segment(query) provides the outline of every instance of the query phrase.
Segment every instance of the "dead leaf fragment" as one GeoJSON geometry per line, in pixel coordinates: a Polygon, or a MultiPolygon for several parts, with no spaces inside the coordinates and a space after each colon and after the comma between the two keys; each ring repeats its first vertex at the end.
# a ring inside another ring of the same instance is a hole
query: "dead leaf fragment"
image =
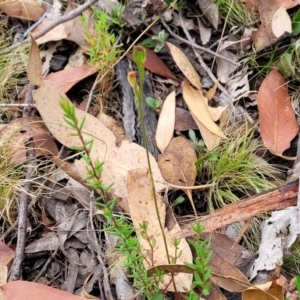
{"type": "Polygon", "coordinates": [[[288,93],[286,80],[280,72],[273,69],[264,80],[258,92],[257,101],[260,118],[260,131],[265,147],[271,151],[274,155],[281,155],[285,150],[289,148],[292,140],[295,137],[299,130],[294,111],[288,93]]]}
{"type": "Polygon", "coordinates": [[[175,110],[175,125],[174,129],[180,131],[186,131],[191,129],[194,130],[198,129],[198,127],[189,111],[186,110],[181,108],[176,107],[175,110]]]}
{"type": "Polygon", "coordinates": [[[42,61],[41,61],[39,49],[37,45],[35,40],[34,40],[31,35],[31,45],[28,62],[27,67],[27,75],[30,82],[35,85],[40,86],[42,81],[42,61]]]}
{"type": "Polygon", "coordinates": [[[284,7],[280,7],[275,13],[272,19],[272,30],[274,35],[278,38],[284,34],[285,33],[291,33],[292,31],[292,23],[289,15],[284,7]]]}
{"type": "Polygon", "coordinates": [[[198,89],[201,89],[201,81],[200,77],[186,56],[179,48],[172,44],[168,42],[166,42],[166,43],[175,62],[178,67],[189,81],[198,89]]]}
{"type": "Polygon", "coordinates": [[[156,133],[156,143],[159,150],[163,153],[166,147],[167,147],[173,136],[174,129],[175,123],[175,110],[176,100],[175,95],[176,97],[175,91],[174,91],[169,94],[165,100],[159,117],[158,122],[156,133]]]}
{"type": "MultiPolygon", "coordinates": [[[[166,206],[162,196],[156,193],[156,198],[159,214],[158,216],[157,216],[153,192],[150,181],[149,173],[147,169],[137,169],[129,171],[127,183],[128,195],[128,201],[130,209],[130,213],[138,238],[143,250],[146,253],[150,253],[153,258],[143,262],[147,270],[157,266],[168,264],[164,242],[158,221],[158,217],[159,217],[162,224],[165,224],[166,214],[166,206]],[[149,242],[141,237],[141,229],[140,225],[144,222],[148,222],[147,235],[155,240],[155,246],[153,247],[153,251],[150,249],[149,242]],[[150,261],[150,265],[146,263],[150,261]]],[[[176,290],[180,292],[184,292],[190,288],[192,281],[192,274],[180,273],[174,276],[176,286],[176,290]]],[[[177,265],[182,265],[186,262],[192,262],[193,259],[191,251],[185,239],[181,239],[178,250],[181,254],[176,261],[177,265]]],[[[164,228],[166,237],[167,245],[169,253],[174,253],[175,249],[173,243],[175,235],[181,230],[177,222],[171,230],[164,228]]],[[[164,277],[164,283],[160,283],[160,288],[164,290],[174,291],[174,287],[170,277],[167,273],[164,277]]]]}

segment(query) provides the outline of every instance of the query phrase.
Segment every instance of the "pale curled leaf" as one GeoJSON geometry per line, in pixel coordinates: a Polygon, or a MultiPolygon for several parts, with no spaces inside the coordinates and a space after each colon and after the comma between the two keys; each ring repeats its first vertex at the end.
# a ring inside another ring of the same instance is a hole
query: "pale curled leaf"
{"type": "Polygon", "coordinates": [[[159,118],[156,133],[156,143],[159,150],[163,153],[165,149],[171,140],[173,136],[174,129],[175,123],[175,104],[176,106],[175,97],[175,91],[172,91],[167,97],[164,102],[159,118]]]}
{"type": "Polygon", "coordinates": [[[272,30],[274,35],[278,38],[284,34],[285,33],[291,33],[292,31],[292,22],[289,15],[284,7],[280,7],[276,12],[273,17],[272,20],[272,30]]]}
{"type": "MultiPolygon", "coordinates": [[[[153,267],[168,264],[164,242],[159,224],[155,206],[154,197],[150,181],[149,173],[147,169],[137,169],[129,171],[127,183],[128,195],[128,200],[131,218],[144,253],[151,253],[149,242],[142,238],[140,233],[141,231],[140,224],[144,222],[148,223],[147,235],[155,238],[156,244],[153,253],[153,265],[148,265],[144,259],[145,268],[149,269],[153,267]]],[[[192,262],[193,259],[191,251],[185,239],[181,239],[177,252],[182,254],[177,258],[176,263],[182,265],[186,262],[192,262]]],[[[190,289],[192,281],[192,274],[180,273],[174,277],[176,285],[176,291],[183,292],[190,289]]],[[[169,253],[175,253],[175,249],[173,242],[175,237],[181,230],[177,222],[171,230],[164,228],[169,253]]],[[[159,217],[162,223],[165,224],[166,214],[166,207],[164,199],[158,194],[156,194],[156,199],[159,213],[159,217]]],[[[163,284],[160,283],[160,289],[165,289],[169,291],[174,291],[174,287],[170,280],[170,275],[165,275],[163,284]]]]}
{"type": "Polygon", "coordinates": [[[172,44],[168,42],[166,42],[166,43],[175,62],[178,67],[189,81],[198,89],[201,89],[201,80],[199,75],[186,56],[179,48],[172,44]]]}
{"type": "Polygon", "coordinates": [[[258,92],[257,101],[260,118],[260,131],[265,147],[271,151],[274,155],[282,155],[283,152],[289,148],[291,142],[298,132],[299,130],[294,111],[290,100],[286,81],[282,74],[276,70],[272,70],[267,76],[262,83],[258,92]]]}
{"type": "Polygon", "coordinates": [[[183,84],[183,97],[188,106],[190,111],[194,118],[201,122],[206,128],[214,134],[223,138],[226,138],[224,134],[216,124],[213,120],[208,110],[207,104],[207,101],[200,90],[197,90],[194,88],[185,80],[183,84]]]}

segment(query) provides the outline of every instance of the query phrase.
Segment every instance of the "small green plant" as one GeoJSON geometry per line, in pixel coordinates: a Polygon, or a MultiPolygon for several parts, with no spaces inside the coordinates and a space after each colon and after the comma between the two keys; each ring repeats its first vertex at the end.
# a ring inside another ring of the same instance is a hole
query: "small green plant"
{"type": "Polygon", "coordinates": [[[194,280],[192,284],[191,289],[188,295],[189,300],[199,299],[199,297],[209,295],[211,288],[210,280],[211,278],[211,268],[209,267],[209,263],[211,259],[212,255],[211,246],[210,242],[206,239],[201,241],[201,234],[204,230],[204,226],[202,226],[198,223],[192,227],[195,233],[195,241],[188,240],[189,244],[193,247],[196,253],[196,257],[193,264],[189,263],[185,263],[185,265],[194,270],[194,280]],[[200,294],[198,296],[195,290],[197,287],[200,291],[200,294]]]}
{"type": "Polygon", "coordinates": [[[155,53],[156,52],[159,52],[164,46],[169,34],[164,31],[166,30],[161,30],[158,35],[155,35],[150,38],[144,40],[141,44],[143,46],[150,48],[154,48],[155,53]]]}
{"type": "Polygon", "coordinates": [[[230,28],[239,28],[244,26],[245,24],[250,23],[255,19],[255,15],[249,10],[248,10],[246,6],[238,0],[217,0],[216,2],[220,16],[220,18],[226,20],[230,28]]]}
{"type": "Polygon", "coordinates": [[[118,4],[116,8],[111,10],[110,20],[111,24],[112,25],[116,25],[120,27],[123,27],[124,25],[121,17],[125,9],[125,6],[121,4],[118,4]]]}
{"type": "Polygon", "coordinates": [[[162,106],[162,102],[159,100],[154,99],[156,98],[151,97],[147,97],[146,99],[146,103],[153,109],[156,111],[160,110],[162,106]]]}
{"type": "Polygon", "coordinates": [[[196,164],[200,182],[208,182],[213,184],[207,195],[207,199],[209,210],[212,211],[216,208],[222,207],[229,203],[238,201],[240,198],[249,196],[274,187],[270,179],[281,181],[273,175],[278,171],[272,166],[258,159],[255,154],[261,146],[258,141],[254,140],[254,129],[246,125],[239,128],[234,137],[226,140],[211,152],[205,148],[198,147],[198,160],[196,164]],[[213,153],[213,157],[208,155],[213,153]]]}
{"type": "Polygon", "coordinates": [[[121,38],[122,30],[118,30],[118,35],[114,34],[111,29],[112,24],[122,27],[122,22],[120,17],[124,9],[122,6],[119,6],[113,11],[111,19],[105,12],[95,9],[93,11],[93,19],[92,26],[90,26],[89,18],[85,15],[81,16],[84,32],[84,37],[88,45],[86,51],[89,57],[89,64],[98,70],[98,76],[101,80],[101,84],[98,84],[94,94],[98,95],[93,98],[97,101],[104,101],[99,103],[96,102],[93,108],[93,112],[95,115],[102,111],[103,109],[105,99],[111,98],[111,93],[113,89],[114,73],[114,69],[110,67],[117,62],[121,54],[121,50],[118,44],[121,38]]]}

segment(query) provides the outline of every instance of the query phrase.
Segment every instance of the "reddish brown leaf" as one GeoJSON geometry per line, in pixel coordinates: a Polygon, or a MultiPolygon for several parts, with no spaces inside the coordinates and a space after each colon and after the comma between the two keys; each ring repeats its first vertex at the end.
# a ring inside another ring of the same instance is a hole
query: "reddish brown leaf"
{"type": "MultiPolygon", "coordinates": [[[[163,61],[159,58],[155,52],[149,49],[145,48],[146,50],[146,61],[144,65],[147,70],[158,75],[176,80],[178,80],[178,78],[174,75],[163,61]]],[[[127,56],[130,60],[134,61],[133,54],[128,52],[127,56]]]]}
{"type": "Polygon", "coordinates": [[[80,300],[84,299],[84,298],[70,294],[70,293],[63,291],[41,284],[31,282],[23,281],[12,281],[0,287],[0,290],[7,299],[12,300],[41,300],[39,299],[48,300],[58,299],[71,300],[80,300]]]}
{"type": "Polygon", "coordinates": [[[53,83],[60,88],[61,91],[65,93],[72,87],[77,83],[83,79],[95,73],[97,70],[89,65],[86,64],[79,67],[72,67],[53,73],[49,74],[45,79],[52,82],[53,83]]]}
{"type": "Polygon", "coordinates": [[[260,131],[265,147],[270,150],[273,154],[280,155],[287,149],[290,147],[290,143],[294,137],[295,137],[299,130],[295,115],[290,101],[286,82],[282,74],[276,70],[272,70],[264,80],[259,90],[257,98],[258,107],[260,115],[260,131]]]}

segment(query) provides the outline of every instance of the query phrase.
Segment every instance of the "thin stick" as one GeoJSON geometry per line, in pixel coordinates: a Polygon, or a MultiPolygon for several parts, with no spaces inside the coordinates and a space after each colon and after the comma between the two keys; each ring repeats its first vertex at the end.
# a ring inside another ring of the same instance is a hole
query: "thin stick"
{"type": "Polygon", "coordinates": [[[237,66],[240,66],[240,63],[234,61],[209,49],[198,45],[192,41],[190,41],[181,37],[174,33],[162,18],[161,21],[163,25],[167,30],[171,36],[181,41],[182,42],[187,44],[193,47],[194,48],[201,50],[210,54],[214,56],[212,57],[218,57],[223,59],[237,66]]]}
{"type": "Polygon", "coordinates": [[[0,107],[36,107],[36,105],[35,104],[27,103],[2,103],[1,105],[0,103],[0,107]]]}
{"type": "MultiPolygon", "coordinates": [[[[26,153],[28,161],[28,164],[26,176],[26,180],[24,185],[24,189],[20,198],[19,207],[19,211],[17,239],[17,245],[15,253],[15,258],[12,267],[10,276],[8,281],[13,281],[18,280],[21,278],[25,247],[26,239],[27,218],[28,214],[28,201],[32,186],[32,178],[35,168],[34,164],[35,160],[35,153],[33,140],[32,137],[26,147],[27,149],[26,153]]],[[[35,87],[33,84],[29,84],[25,99],[25,104],[32,103],[33,99],[32,96],[32,92],[35,87]]],[[[31,116],[31,107],[29,106],[24,107],[23,116],[25,118],[31,116]]]]}

